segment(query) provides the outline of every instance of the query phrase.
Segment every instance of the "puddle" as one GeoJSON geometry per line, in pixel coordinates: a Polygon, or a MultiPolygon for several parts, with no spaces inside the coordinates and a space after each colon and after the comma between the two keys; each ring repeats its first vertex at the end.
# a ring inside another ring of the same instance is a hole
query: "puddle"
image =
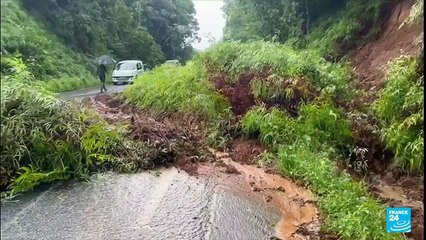
{"type": "Polygon", "coordinates": [[[385,199],[390,199],[395,200],[401,202],[403,206],[404,205],[408,207],[418,208],[423,209],[423,202],[417,201],[412,200],[407,197],[402,187],[397,186],[377,185],[379,186],[375,186],[375,187],[378,191],[379,196],[385,199]]]}
{"type": "Polygon", "coordinates": [[[266,173],[263,169],[250,165],[243,165],[234,161],[228,157],[226,153],[220,152],[214,152],[217,158],[219,158],[215,164],[204,164],[199,167],[198,173],[204,175],[215,176],[217,183],[228,190],[240,195],[268,208],[270,208],[279,213],[281,217],[279,222],[275,226],[275,236],[281,239],[306,239],[310,236],[318,236],[320,229],[320,222],[317,209],[314,203],[315,199],[314,195],[309,191],[298,186],[290,180],[276,174],[266,173]],[[230,168],[234,169],[231,174],[228,173],[230,168]]]}

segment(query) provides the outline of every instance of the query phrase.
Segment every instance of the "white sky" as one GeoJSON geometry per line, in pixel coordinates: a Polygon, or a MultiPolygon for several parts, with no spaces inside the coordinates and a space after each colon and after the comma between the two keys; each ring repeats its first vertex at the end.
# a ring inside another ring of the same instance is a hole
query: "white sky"
{"type": "Polygon", "coordinates": [[[193,0],[196,12],[195,18],[197,19],[199,26],[198,36],[202,39],[200,43],[196,42],[193,43],[193,47],[198,50],[203,50],[207,48],[210,44],[208,40],[210,35],[212,37],[217,41],[221,40],[223,36],[223,29],[225,24],[225,20],[222,9],[223,4],[223,0],[193,0]]]}

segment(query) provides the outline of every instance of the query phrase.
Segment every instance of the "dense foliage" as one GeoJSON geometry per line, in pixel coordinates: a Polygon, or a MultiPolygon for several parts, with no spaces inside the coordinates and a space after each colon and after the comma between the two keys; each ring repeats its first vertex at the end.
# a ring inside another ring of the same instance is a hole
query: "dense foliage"
{"type": "Polygon", "coordinates": [[[190,0],[173,1],[169,0],[146,0],[142,1],[130,0],[103,0],[89,1],[85,0],[69,1],[39,1],[23,0],[25,8],[47,25],[49,30],[54,33],[68,45],[79,51],[93,55],[111,54],[120,60],[129,59],[140,59],[151,67],[162,62],[166,58],[187,60],[192,50],[189,42],[194,36],[197,24],[194,18],[195,11],[193,4],[190,0]]]}
{"type": "Polygon", "coordinates": [[[352,180],[349,174],[336,172],[336,162],[331,160],[341,157],[337,147],[343,145],[351,146],[353,142],[353,137],[349,127],[349,123],[342,111],[332,106],[328,103],[302,105],[300,116],[294,119],[277,109],[267,109],[263,107],[256,108],[248,112],[242,120],[242,131],[249,136],[257,136],[262,143],[269,147],[269,153],[259,156],[259,162],[274,162],[278,164],[281,171],[287,176],[302,180],[319,196],[318,200],[319,206],[324,214],[324,223],[323,227],[325,231],[336,232],[343,239],[400,239],[401,236],[386,233],[384,221],[376,221],[384,218],[384,207],[369,195],[366,185],[352,180]]]}
{"type": "MultiPolygon", "coordinates": [[[[79,88],[96,83],[95,73],[96,67],[90,59],[100,55],[109,54],[117,60],[134,59],[140,59],[150,68],[169,59],[177,59],[184,62],[192,57],[193,51],[191,43],[196,37],[197,23],[194,18],[195,12],[193,3],[189,0],[146,0],[142,1],[130,0],[98,0],[94,1],[80,0],[73,1],[63,0],[40,1],[24,0],[7,0],[1,2],[2,9],[1,20],[2,25],[1,44],[2,59],[6,57],[18,57],[22,59],[36,79],[48,82],[49,89],[59,92],[79,88]]],[[[7,64],[2,64],[2,74],[8,73],[7,64]]]]}
{"type": "Polygon", "coordinates": [[[380,31],[381,16],[386,13],[386,6],[387,0],[376,0],[372,1],[362,0],[347,0],[343,1],[329,0],[325,1],[309,0],[275,0],[271,1],[241,0],[226,0],[224,9],[227,17],[224,36],[226,40],[238,40],[244,42],[256,40],[278,41],[282,43],[289,40],[296,41],[297,46],[301,47],[307,45],[311,50],[319,53],[323,56],[331,58],[340,58],[349,50],[353,49],[363,41],[369,32],[372,37],[380,31]]]}
{"type": "Polygon", "coordinates": [[[12,195],[29,190],[41,183],[64,179],[85,177],[90,173],[107,169],[116,169],[120,171],[131,171],[141,166],[148,158],[146,154],[150,153],[144,145],[129,142],[124,138],[125,128],[119,129],[114,129],[101,119],[95,111],[87,106],[65,102],[39,84],[34,84],[32,76],[22,65],[13,65],[15,71],[2,80],[1,93],[1,133],[0,164],[1,180],[0,185],[3,191],[7,187],[8,193],[12,195]],[[32,83],[31,87],[27,86],[32,83]]]}
{"type": "Polygon", "coordinates": [[[11,68],[10,61],[14,61],[11,57],[17,53],[24,61],[24,63],[30,72],[34,75],[35,79],[46,81],[54,78],[55,86],[50,86],[58,91],[70,89],[92,84],[95,80],[94,76],[89,72],[93,71],[91,64],[83,54],[77,53],[69,49],[54,36],[48,32],[45,28],[23,10],[18,1],[6,0],[8,1],[1,1],[1,26],[1,49],[2,53],[1,66],[2,77],[10,72],[11,68]]]}
{"type": "Polygon", "coordinates": [[[374,112],[379,120],[382,136],[388,148],[392,149],[396,153],[396,157],[398,164],[408,171],[419,171],[423,172],[424,164],[424,94],[424,63],[423,56],[417,57],[407,57],[403,56],[389,63],[387,77],[387,84],[381,93],[380,97],[376,102],[374,106],[374,112]]]}

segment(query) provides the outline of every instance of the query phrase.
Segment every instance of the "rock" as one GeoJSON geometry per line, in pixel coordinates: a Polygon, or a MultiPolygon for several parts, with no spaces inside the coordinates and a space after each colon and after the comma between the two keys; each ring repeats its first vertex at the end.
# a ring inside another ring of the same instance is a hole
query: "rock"
{"type": "Polygon", "coordinates": [[[257,187],[253,187],[252,190],[255,192],[259,192],[263,190],[257,187]]]}
{"type": "Polygon", "coordinates": [[[285,188],[281,186],[278,187],[274,190],[279,191],[284,193],[285,192],[285,188]]]}
{"type": "Polygon", "coordinates": [[[267,203],[271,201],[272,200],[272,196],[266,195],[265,194],[264,198],[267,203]]]}

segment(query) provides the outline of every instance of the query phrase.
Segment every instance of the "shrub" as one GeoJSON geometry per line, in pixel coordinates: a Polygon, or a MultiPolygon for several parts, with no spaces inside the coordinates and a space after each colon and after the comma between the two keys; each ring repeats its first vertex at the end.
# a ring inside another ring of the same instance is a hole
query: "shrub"
{"type": "Polygon", "coordinates": [[[336,232],[343,239],[403,239],[401,235],[388,234],[385,229],[385,215],[384,206],[380,204],[368,194],[366,184],[354,182],[348,174],[340,174],[336,171],[335,164],[329,160],[330,150],[321,152],[312,152],[311,146],[298,142],[289,146],[280,146],[278,153],[278,160],[281,171],[288,176],[302,180],[319,196],[318,200],[319,206],[324,214],[324,225],[322,226],[325,231],[336,232]]]}
{"type": "Polygon", "coordinates": [[[248,111],[241,121],[241,125],[243,133],[253,136],[258,136],[259,140],[264,144],[270,147],[276,146],[278,144],[290,144],[298,138],[298,134],[300,134],[296,121],[293,120],[281,111],[277,109],[267,110],[264,106],[248,111]]]}
{"type": "Polygon", "coordinates": [[[303,82],[297,87],[311,87],[318,92],[327,92],[337,96],[344,96],[349,97],[348,85],[351,75],[349,68],[342,64],[333,64],[326,61],[320,57],[307,51],[295,50],[285,45],[261,41],[254,41],[256,42],[246,43],[230,42],[217,45],[205,53],[198,56],[197,61],[202,61],[208,72],[211,78],[217,75],[225,76],[225,80],[230,84],[236,83],[242,74],[253,72],[261,73],[266,76],[260,81],[266,81],[266,78],[270,77],[270,85],[265,86],[255,82],[254,93],[259,96],[268,97],[276,93],[270,88],[274,88],[278,91],[284,92],[289,85],[287,84],[281,84],[285,81],[296,82],[303,82]]]}
{"type": "Polygon", "coordinates": [[[280,110],[276,109],[268,110],[264,107],[260,107],[249,111],[242,119],[242,132],[249,135],[258,135],[262,143],[271,147],[286,144],[290,145],[296,141],[301,141],[320,148],[324,145],[328,144],[334,146],[342,144],[352,144],[353,141],[349,124],[339,109],[335,108],[328,104],[316,105],[318,104],[306,104],[301,107],[300,115],[297,119],[293,119],[280,110]]]}
{"type": "Polygon", "coordinates": [[[386,146],[395,152],[398,164],[407,171],[423,170],[424,152],[423,153],[424,139],[424,131],[423,127],[424,119],[424,99],[423,95],[424,91],[423,60],[422,55],[418,58],[403,56],[390,62],[388,66],[388,71],[386,79],[386,86],[381,93],[379,98],[373,106],[373,112],[377,114],[378,121],[381,127],[381,134],[386,146]]]}
{"type": "Polygon", "coordinates": [[[127,100],[143,108],[151,108],[160,112],[179,112],[185,114],[195,115],[209,121],[214,121],[230,117],[229,109],[229,105],[226,100],[215,91],[211,83],[203,76],[202,67],[192,62],[182,67],[167,65],[160,66],[138,78],[133,85],[127,88],[124,93],[127,100]]]}
{"type": "Polygon", "coordinates": [[[14,182],[11,186],[13,191],[17,192],[29,190],[41,182],[72,177],[80,177],[90,172],[98,170],[103,167],[106,160],[113,161],[112,155],[118,148],[123,139],[122,135],[114,131],[93,112],[85,108],[68,104],[58,99],[53,94],[39,86],[31,86],[18,82],[12,84],[8,82],[3,84],[1,98],[1,135],[2,139],[1,154],[1,173],[9,175],[9,181],[14,182]],[[19,177],[15,174],[20,173],[19,177]]]}
{"type": "Polygon", "coordinates": [[[69,49],[53,35],[45,30],[40,24],[25,11],[21,5],[20,1],[1,1],[1,21],[2,25],[1,44],[2,56],[1,58],[3,75],[7,74],[7,68],[12,67],[7,63],[3,63],[8,58],[21,58],[27,69],[35,78],[31,80],[38,80],[43,84],[49,85],[49,89],[56,91],[72,90],[86,86],[92,85],[96,82],[93,73],[92,64],[83,54],[77,53],[69,49]]]}
{"type": "Polygon", "coordinates": [[[316,104],[307,104],[302,106],[300,112],[300,116],[301,128],[311,136],[318,140],[319,143],[326,144],[331,144],[332,146],[336,146],[340,144],[353,144],[353,139],[352,134],[350,130],[350,126],[349,121],[344,118],[345,117],[343,113],[340,109],[334,107],[330,104],[324,104],[320,105],[316,104]]]}

